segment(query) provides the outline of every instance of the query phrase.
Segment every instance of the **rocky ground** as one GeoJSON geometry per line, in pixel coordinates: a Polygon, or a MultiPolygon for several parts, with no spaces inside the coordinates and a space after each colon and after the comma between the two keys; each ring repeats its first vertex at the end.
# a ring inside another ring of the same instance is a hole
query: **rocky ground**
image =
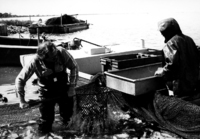
{"type": "Polygon", "coordinates": [[[147,138],[158,139],[172,139],[181,138],[176,135],[173,134],[166,131],[152,129],[153,125],[149,126],[150,125],[147,126],[145,122],[140,119],[136,118],[132,118],[127,114],[125,114],[118,112],[117,115],[115,111],[116,116],[118,116],[118,118],[123,117],[124,119],[119,128],[124,128],[118,132],[111,134],[108,133],[104,134],[88,135],[84,133],[78,132],[75,130],[71,130],[62,124],[62,123],[58,114],[55,115],[55,121],[53,126],[53,130],[51,133],[44,135],[38,134],[37,129],[38,125],[37,124],[37,119],[21,122],[6,124],[1,124],[0,127],[0,135],[1,139],[70,139],[68,138],[77,139],[94,139],[98,138],[111,139],[143,139],[147,138]]]}

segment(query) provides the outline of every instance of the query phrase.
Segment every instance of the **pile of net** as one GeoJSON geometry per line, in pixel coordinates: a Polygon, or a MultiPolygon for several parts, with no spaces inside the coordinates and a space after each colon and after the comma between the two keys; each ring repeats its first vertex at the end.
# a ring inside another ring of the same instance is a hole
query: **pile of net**
{"type": "MultiPolygon", "coordinates": [[[[161,133],[166,132],[172,136],[169,137],[188,138],[200,138],[200,107],[188,100],[179,98],[173,97],[166,95],[166,90],[149,93],[143,95],[137,96],[132,96],[106,87],[106,83],[105,78],[103,74],[98,74],[87,84],[83,85],[76,88],[76,99],[74,107],[74,112],[68,125],[67,129],[61,128],[57,131],[53,131],[63,135],[69,130],[77,131],[73,133],[80,135],[90,135],[94,136],[105,135],[115,135],[119,133],[127,133],[131,137],[144,137],[149,138],[155,133],[161,133]]],[[[25,109],[20,109],[18,104],[14,104],[12,105],[5,105],[0,107],[0,132],[4,128],[6,124],[25,122],[33,120],[37,120],[40,116],[38,108],[38,105],[25,109]]],[[[190,100],[194,100],[194,98],[190,98],[190,100]]],[[[59,113],[57,109],[55,113],[59,113]]]]}
{"type": "Polygon", "coordinates": [[[172,134],[185,138],[200,138],[200,107],[197,105],[183,99],[174,97],[168,96],[166,90],[159,91],[145,94],[137,97],[128,95],[127,99],[123,93],[109,88],[104,85],[105,80],[103,76],[97,75],[90,83],[77,89],[77,101],[75,107],[75,111],[70,122],[69,126],[73,129],[86,134],[103,134],[107,133],[112,134],[126,130],[127,128],[131,128],[135,130],[135,133],[143,132],[144,133],[146,129],[150,129],[156,131],[162,131],[160,130],[168,131],[172,136],[172,134]],[[138,119],[142,121],[141,124],[136,124],[133,119],[138,119]],[[132,118],[124,117],[128,110],[129,114],[132,118]],[[117,113],[124,115],[120,117],[117,113]]]}
{"type": "Polygon", "coordinates": [[[160,91],[156,92],[153,99],[151,100],[153,101],[148,104],[148,107],[142,108],[144,109],[140,112],[143,112],[143,116],[150,121],[154,121],[159,124],[160,128],[167,130],[185,138],[191,139],[191,138],[195,139],[199,139],[200,137],[200,106],[196,105],[199,100],[199,95],[196,95],[195,97],[188,99],[179,98],[166,95],[168,90],[164,89],[160,91]]]}
{"type": "Polygon", "coordinates": [[[73,116],[72,117],[69,126],[69,128],[85,134],[89,134],[93,135],[112,133],[118,131],[117,126],[119,122],[120,118],[125,119],[127,118],[125,113],[122,109],[127,105],[128,105],[123,98],[120,92],[110,89],[105,86],[105,79],[103,75],[99,74],[98,73],[90,82],[90,83],[77,88],[76,91],[76,102],[73,116]],[[122,114],[123,114],[123,116],[117,115],[117,113],[122,114]]]}
{"type": "MultiPolygon", "coordinates": [[[[150,137],[150,134],[153,134],[154,131],[158,131],[157,125],[152,122],[146,122],[142,115],[140,108],[136,106],[132,107],[128,104],[126,99],[124,99],[123,93],[113,89],[106,87],[105,82],[105,78],[103,74],[97,74],[89,83],[80,87],[76,88],[76,103],[74,106],[74,113],[72,117],[68,126],[70,130],[74,130],[82,134],[91,136],[108,135],[112,135],[120,133],[124,133],[129,134],[129,137],[150,137]]],[[[131,98],[134,103],[134,101],[137,103],[134,99],[131,98]]],[[[128,97],[129,98],[130,94],[128,97]]]]}

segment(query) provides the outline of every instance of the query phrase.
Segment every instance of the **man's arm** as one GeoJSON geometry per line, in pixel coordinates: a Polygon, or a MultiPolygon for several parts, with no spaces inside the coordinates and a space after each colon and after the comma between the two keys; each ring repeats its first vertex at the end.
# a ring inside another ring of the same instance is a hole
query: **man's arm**
{"type": "Polygon", "coordinates": [[[34,67],[32,62],[30,62],[30,63],[24,66],[18,75],[15,80],[15,83],[16,91],[19,96],[20,104],[23,105],[21,104],[26,103],[25,98],[25,92],[24,88],[26,84],[26,81],[33,75],[34,71],[34,67]]]}
{"type": "Polygon", "coordinates": [[[175,77],[177,73],[180,66],[179,52],[178,51],[176,47],[171,43],[167,44],[166,45],[163,49],[164,56],[165,60],[164,59],[165,64],[162,69],[160,67],[155,73],[156,76],[162,77],[166,80],[170,80],[174,78],[174,75],[175,77]]]}
{"type": "MultiPolygon", "coordinates": [[[[71,54],[66,50],[62,48],[62,51],[61,52],[64,58],[64,63],[70,71],[70,86],[72,90],[72,88],[74,89],[77,84],[78,78],[79,77],[78,74],[79,70],[77,62],[75,60],[71,54]]],[[[76,92],[70,92],[69,90],[68,95],[72,96],[70,95],[75,95],[74,93],[76,92]]]]}
{"type": "Polygon", "coordinates": [[[163,50],[164,51],[165,59],[166,59],[165,62],[165,66],[163,68],[163,74],[165,79],[168,80],[173,79],[174,76],[176,76],[177,72],[180,72],[178,71],[180,66],[179,52],[173,43],[170,43],[166,45],[163,50]]]}

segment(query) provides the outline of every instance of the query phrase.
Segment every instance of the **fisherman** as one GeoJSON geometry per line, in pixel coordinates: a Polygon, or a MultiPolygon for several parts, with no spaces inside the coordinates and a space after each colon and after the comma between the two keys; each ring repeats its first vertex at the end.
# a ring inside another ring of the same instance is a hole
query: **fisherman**
{"type": "Polygon", "coordinates": [[[56,47],[51,41],[46,41],[38,46],[36,54],[32,60],[26,65],[23,68],[17,77],[15,81],[16,89],[19,96],[19,100],[20,108],[25,108],[29,107],[29,103],[25,99],[25,92],[24,88],[27,81],[35,72],[38,78],[39,93],[39,97],[41,101],[39,108],[41,115],[39,122],[39,128],[38,126],[39,133],[44,134],[51,132],[55,114],[54,109],[56,104],[59,104],[59,109],[60,115],[64,124],[67,124],[71,117],[73,112],[73,100],[75,96],[75,87],[77,83],[78,77],[78,66],[76,62],[72,56],[68,51],[61,47],[56,47]],[[70,75],[68,79],[68,76],[67,69],[71,70],[70,71],[70,75]]]}
{"type": "Polygon", "coordinates": [[[171,95],[174,95],[178,97],[188,96],[192,96],[195,92],[197,85],[198,78],[199,74],[199,59],[198,50],[196,45],[192,38],[183,34],[177,21],[173,18],[169,18],[164,20],[163,20],[158,23],[158,28],[162,35],[164,36],[165,40],[164,42],[166,43],[163,49],[163,61],[163,67],[156,71],[154,75],[161,77],[166,81],[166,85],[169,90],[174,94],[171,95]]]}

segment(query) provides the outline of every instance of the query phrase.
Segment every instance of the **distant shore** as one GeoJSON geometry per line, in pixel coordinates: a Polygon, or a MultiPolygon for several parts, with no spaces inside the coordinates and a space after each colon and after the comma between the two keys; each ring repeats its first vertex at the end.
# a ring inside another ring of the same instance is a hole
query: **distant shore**
{"type": "Polygon", "coordinates": [[[11,18],[18,17],[16,18],[25,17],[41,17],[52,16],[56,16],[54,15],[14,15],[7,13],[0,13],[0,18],[11,18]]]}

